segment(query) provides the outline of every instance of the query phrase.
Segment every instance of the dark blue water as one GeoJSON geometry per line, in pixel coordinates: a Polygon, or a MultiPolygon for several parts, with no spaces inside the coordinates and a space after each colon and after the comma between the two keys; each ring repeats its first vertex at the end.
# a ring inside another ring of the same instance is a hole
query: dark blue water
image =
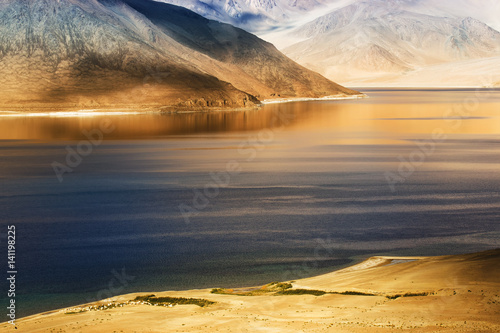
{"type": "Polygon", "coordinates": [[[1,121],[8,136],[0,144],[1,153],[0,226],[4,255],[7,225],[15,225],[17,232],[17,314],[23,316],[129,292],[221,287],[248,286],[315,275],[348,265],[368,256],[385,254],[434,255],[471,252],[499,247],[500,183],[500,92],[483,96],[478,107],[463,116],[458,127],[455,118],[443,120],[443,112],[477,92],[373,91],[371,99],[360,101],[298,103],[268,106],[259,111],[176,115],[118,116],[110,119],[117,128],[59,183],[51,164],[55,161],[65,163],[66,146],[75,147],[82,140],[81,129],[95,129],[100,119],[63,118],[18,118],[1,121]],[[397,175],[402,159],[406,160],[426,141],[435,147],[414,170],[391,188],[387,180],[388,172],[397,175]],[[447,138],[434,143],[432,134],[438,128],[447,138]],[[179,207],[191,209],[188,217],[179,207]],[[214,177],[222,184],[216,188],[214,177]]]}

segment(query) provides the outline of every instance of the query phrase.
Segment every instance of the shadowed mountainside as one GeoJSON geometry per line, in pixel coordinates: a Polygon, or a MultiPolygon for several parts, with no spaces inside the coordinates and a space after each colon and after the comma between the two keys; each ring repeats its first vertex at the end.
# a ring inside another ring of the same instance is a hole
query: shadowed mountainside
{"type": "Polygon", "coordinates": [[[120,0],[62,0],[58,1],[38,0],[19,1],[1,0],[0,5],[0,104],[3,108],[77,107],[157,107],[166,106],[189,107],[237,107],[250,106],[272,94],[297,97],[318,97],[340,93],[354,93],[294,63],[269,44],[242,30],[206,19],[183,8],[147,0],[136,1],[120,0]]]}
{"type": "Polygon", "coordinates": [[[324,9],[327,3],[332,2],[332,0],[157,0],[157,1],[185,7],[207,18],[227,23],[255,33],[268,30],[285,23],[289,24],[319,8],[324,9]]]}
{"type": "Polygon", "coordinates": [[[337,93],[352,94],[356,92],[340,86],[301,66],[286,57],[271,44],[245,31],[230,25],[208,20],[183,8],[161,3],[153,5],[141,0],[124,0],[132,7],[147,17],[166,34],[178,42],[214,59],[242,70],[247,75],[235,77],[232,73],[213,72],[212,68],[204,68],[209,72],[226,81],[230,82],[236,87],[256,96],[260,99],[268,96],[274,93],[283,97],[317,97],[331,95],[337,93]]]}
{"type": "Polygon", "coordinates": [[[500,71],[500,22],[497,14],[500,4],[494,0],[484,0],[479,7],[476,0],[305,0],[301,1],[291,0],[156,0],[162,2],[174,4],[188,8],[207,18],[232,24],[257,34],[264,39],[273,43],[289,57],[305,67],[343,84],[356,87],[380,86],[384,87],[496,87],[500,71]]]}

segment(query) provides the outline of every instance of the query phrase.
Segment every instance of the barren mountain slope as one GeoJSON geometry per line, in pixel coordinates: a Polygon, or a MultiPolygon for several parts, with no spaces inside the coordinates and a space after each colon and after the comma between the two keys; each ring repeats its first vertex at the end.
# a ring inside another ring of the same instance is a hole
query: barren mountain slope
{"type": "MultiPolygon", "coordinates": [[[[248,84],[248,79],[240,75],[232,75],[232,72],[216,73],[218,77],[231,83],[236,87],[253,94],[260,98],[264,98],[272,94],[280,95],[284,97],[320,97],[338,93],[353,94],[357,92],[342,87],[299,65],[286,57],[271,44],[251,34],[227,24],[210,21],[183,8],[164,4],[150,5],[140,0],[124,0],[132,7],[147,17],[166,34],[180,43],[223,63],[238,67],[248,75],[265,85],[269,89],[256,89],[248,84]]],[[[204,67],[205,71],[212,73],[213,68],[204,67]]]]}
{"type": "Polygon", "coordinates": [[[254,104],[258,100],[252,95],[280,94],[294,96],[302,95],[318,97],[349,91],[293,63],[267,43],[248,33],[230,26],[211,21],[185,9],[148,0],[134,1],[108,0],[62,0],[58,1],[38,0],[19,1],[1,0],[0,5],[0,104],[3,108],[27,107],[77,107],[88,106],[111,107],[138,106],[237,107],[254,104]],[[250,58],[258,54],[261,62],[250,58]],[[228,45],[220,50],[219,45],[228,45]],[[268,73],[276,73],[274,77],[268,73]]]}
{"type": "MultiPolygon", "coordinates": [[[[406,86],[483,86],[484,77],[475,79],[472,69],[477,66],[486,68],[492,64],[492,58],[500,57],[500,44],[499,40],[500,22],[499,16],[500,2],[493,0],[483,0],[479,6],[477,0],[306,0],[302,1],[290,0],[157,0],[186,7],[206,17],[232,24],[253,32],[272,43],[298,63],[329,78],[349,86],[399,84],[406,86]],[[438,76],[429,78],[428,74],[437,66],[459,66],[473,60],[476,65],[464,67],[463,78],[440,71],[438,76]]],[[[500,63],[495,63],[493,67],[500,67],[500,63]]]]}
{"type": "Polygon", "coordinates": [[[452,18],[438,17],[409,11],[401,7],[394,1],[384,2],[377,1],[360,1],[319,18],[290,32],[290,36],[303,40],[284,49],[284,53],[293,59],[327,76],[336,75],[341,82],[352,81],[377,74],[403,73],[431,65],[449,62],[492,57],[500,55],[500,33],[481,22],[472,18],[452,18]]]}
{"type": "MultiPolygon", "coordinates": [[[[212,105],[226,102],[230,106],[243,106],[251,97],[214,77],[206,74],[174,54],[165,53],[157,46],[157,29],[144,18],[120,2],[78,1],[65,0],[56,2],[52,1],[34,0],[21,2],[8,0],[0,2],[0,85],[1,89],[0,104],[10,106],[78,106],[154,104],[165,105],[176,103],[188,103],[192,98],[207,99],[202,103],[212,105]]],[[[161,35],[162,40],[182,49],[176,42],[161,35]]]]}

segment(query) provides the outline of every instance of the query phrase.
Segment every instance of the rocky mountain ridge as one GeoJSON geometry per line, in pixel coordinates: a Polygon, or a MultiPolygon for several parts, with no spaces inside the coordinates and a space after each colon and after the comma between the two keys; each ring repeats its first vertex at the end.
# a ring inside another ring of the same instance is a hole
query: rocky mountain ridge
{"type": "MultiPolygon", "coordinates": [[[[378,85],[429,86],[483,86],[487,79],[486,86],[494,85],[498,80],[484,78],[490,74],[500,77],[500,63],[491,68],[492,60],[500,57],[499,33],[500,29],[500,2],[493,0],[483,0],[479,6],[476,0],[349,0],[301,1],[274,0],[261,5],[266,9],[258,12],[259,4],[248,7],[249,0],[214,1],[210,0],[185,0],[191,2],[203,3],[220,14],[217,19],[239,25],[258,34],[262,38],[271,42],[298,63],[329,78],[350,86],[378,85]],[[464,66],[462,75],[450,73],[449,68],[464,66]],[[228,16],[230,12],[246,14],[228,16]],[[428,73],[435,70],[437,75],[433,77],[428,73]],[[253,13],[260,13],[256,20],[253,13]],[[286,13],[281,16],[272,13],[286,13]],[[299,4],[304,11],[299,10],[299,4]]],[[[172,2],[181,0],[157,0],[172,2]]],[[[200,10],[201,15],[209,15],[200,10]]]]}
{"type": "Polygon", "coordinates": [[[249,33],[229,25],[211,21],[183,8],[147,0],[28,0],[24,1],[1,0],[0,7],[0,104],[4,107],[118,107],[127,106],[238,107],[256,105],[258,101],[272,95],[318,97],[340,93],[354,93],[298,65],[283,55],[270,44],[249,33]]]}

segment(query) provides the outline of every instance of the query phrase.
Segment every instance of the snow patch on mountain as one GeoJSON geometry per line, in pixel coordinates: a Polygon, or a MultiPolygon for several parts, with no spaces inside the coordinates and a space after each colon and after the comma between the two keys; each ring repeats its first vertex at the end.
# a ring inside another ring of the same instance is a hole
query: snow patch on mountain
{"type": "Polygon", "coordinates": [[[252,32],[264,32],[275,29],[288,26],[293,23],[299,21],[303,22],[304,17],[309,17],[309,20],[320,15],[315,14],[311,17],[311,13],[316,13],[318,8],[326,9],[328,5],[336,0],[221,0],[157,0],[156,1],[163,2],[185,7],[207,18],[216,20],[231,24],[252,32]]]}

